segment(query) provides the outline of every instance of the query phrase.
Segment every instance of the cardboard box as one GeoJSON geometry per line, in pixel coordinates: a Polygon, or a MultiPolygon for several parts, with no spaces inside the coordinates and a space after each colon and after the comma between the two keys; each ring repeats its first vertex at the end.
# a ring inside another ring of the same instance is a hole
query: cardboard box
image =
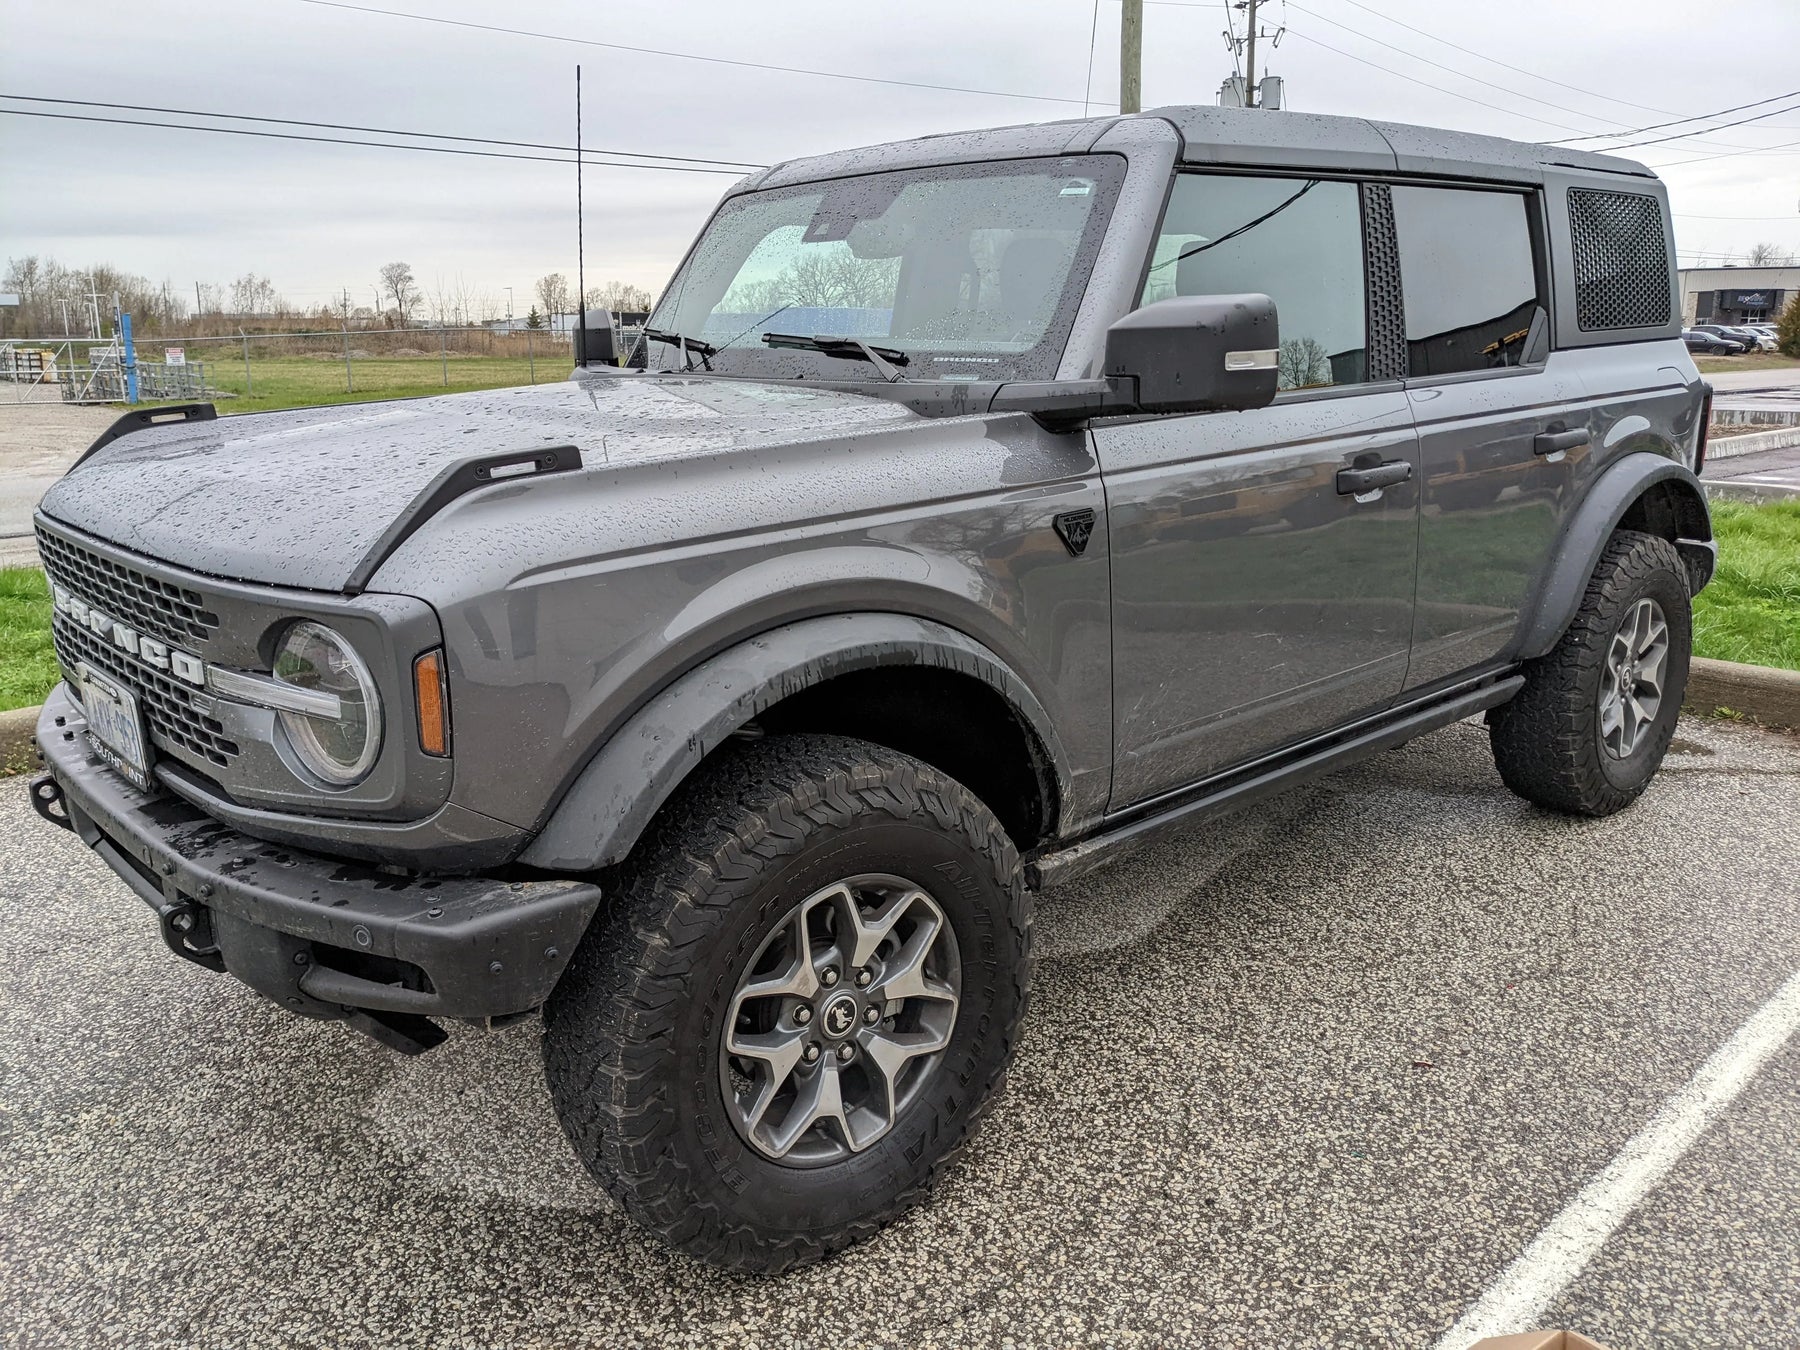
{"type": "Polygon", "coordinates": [[[1541,1330],[1505,1336],[1485,1338],[1472,1346],[1470,1350],[1607,1350],[1596,1342],[1576,1332],[1561,1330],[1541,1330]]]}

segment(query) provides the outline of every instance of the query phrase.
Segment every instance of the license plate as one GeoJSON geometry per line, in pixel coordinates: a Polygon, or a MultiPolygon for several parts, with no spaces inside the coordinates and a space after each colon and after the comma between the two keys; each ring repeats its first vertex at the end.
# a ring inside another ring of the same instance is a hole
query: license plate
{"type": "Polygon", "coordinates": [[[141,790],[151,791],[148,747],[136,695],[84,664],[77,671],[90,744],[114,769],[141,790]]]}

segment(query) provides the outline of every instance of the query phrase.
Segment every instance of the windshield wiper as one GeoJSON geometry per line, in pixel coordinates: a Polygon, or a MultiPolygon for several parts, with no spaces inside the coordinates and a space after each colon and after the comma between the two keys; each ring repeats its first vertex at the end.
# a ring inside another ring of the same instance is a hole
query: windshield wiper
{"type": "Polygon", "coordinates": [[[645,339],[659,341],[678,347],[681,351],[684,370],[692,370],[692,356],[697,355],[701,358],[704,369],[711,371],[709,358],[720,350],[713,345],[699,339],[687,337],[677,332],[645,328],[639,331],[645,339]]]}
{"type": "Polygon", "coordinates": [[[859,338],[822,335],[812,336],[767,332],[760,338],[766,346],[811,350],[830,356],[869,361],[886,382],[899,382],[904,376],[898,367],[908,365],[911,359],[906,352],[895,348],[874,346],[859,338]]]}

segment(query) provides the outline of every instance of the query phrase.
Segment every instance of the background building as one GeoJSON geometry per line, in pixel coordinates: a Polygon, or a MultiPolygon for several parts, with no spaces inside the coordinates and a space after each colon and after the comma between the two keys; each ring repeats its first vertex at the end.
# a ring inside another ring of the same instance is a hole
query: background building
{"type": "Polygon", "coordinates": [[[1757,321],[1773,321],[1791,298],[1800,293],[1800,266],[1721,266],[1680,270],[1683,325],[1699,323],[1733,324],[1757,321]]]}

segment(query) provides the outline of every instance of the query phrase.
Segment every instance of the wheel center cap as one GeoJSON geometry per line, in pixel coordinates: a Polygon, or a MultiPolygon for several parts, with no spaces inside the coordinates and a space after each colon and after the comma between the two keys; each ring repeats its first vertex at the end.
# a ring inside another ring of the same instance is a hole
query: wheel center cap
{"type": "Polygon", "coordinates": [[[834,1037],[844,1037],[857,1025],[858,1007],[856,999],[852,995],[844,994],[833,999],[826,1004],[821,1016],[821,1022],[827,1035],[834,1037]]]}

